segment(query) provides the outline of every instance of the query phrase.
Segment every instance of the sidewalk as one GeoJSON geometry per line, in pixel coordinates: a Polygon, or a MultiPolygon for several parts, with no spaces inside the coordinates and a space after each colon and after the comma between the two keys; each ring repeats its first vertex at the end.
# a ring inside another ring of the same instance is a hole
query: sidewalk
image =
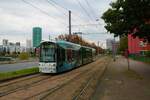
{"type": "Polygon", "coordinates": [[[131,60],[130,61],[130,69],[128,72],[127,67],[127,62],[125,58],[121,57],[119,57],[116,61],[116,62],[111,61],[108,67],[106,72],[103,77],[99,82],[96,89],[95,93],[92,98],[92,100],[150,100],[150,65],[144,63],[131,60]]]}

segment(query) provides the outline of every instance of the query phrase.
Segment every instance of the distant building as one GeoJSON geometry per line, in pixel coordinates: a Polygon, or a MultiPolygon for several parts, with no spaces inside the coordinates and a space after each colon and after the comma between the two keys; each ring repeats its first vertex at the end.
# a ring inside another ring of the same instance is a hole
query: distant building
{"type": "Polygon", "coordinates": [[[7,46],[8,44],[8,40],[7,39],[3,39],[2,44],[4,45],[2,46],[7,46]]]}
{"type": "Polygon", "coordinates": [[[33,30],[33,39],[32,37],[33,41],[32,40],[33,44],[33,48],[34,46],[35,48],[39,46],[42,39],[42,28],[38,27],[34,27],[33,30]]]}
{"type": "Polygon", "coordinates": [[[0,53],[4,52],[3,51],[3,45],[0,45],[0,53]]]}
{"type": "Polygon", "coordinates": [[[115,40],[113,39],[107,39],[106,42],[106,49],[110,50],[111,52],[113,48],[113,43],[115,43],[115,40]]]}
{"type": "Polygon", "coordinates": [[[21,47],[20,42],[16,42],[15,47],[16,52],[21,52],[21,47]]]}
{"type": "Polygon", "coordinates": [[[31,40],[26,40],[26,48],[32,48],[32,44],[31,40]]]}
{"type": "Polygon", "coordinates": [[[32,49],[32,44],[31,40],[26,40],[26,52],[31,52],[33,48],[32,49]]]}
{"type": "Polygon", "coordinates": [[[20,48],[20,52],[26,52],[26,47],[22,46],[20,48]]]}
{"type": "Polygon", "coordinates": [[[116,52],[119,47],[119,41],[115,41],[115,39],[107,39],[106,42],[106,49],[109,49],[107,50],[113,51],[114,49],[116,52]]]}
{"type": "Polygon", "coordinates": [[[22,47],[20,42],[12,43],[14,42],[8,42],[8,40],[7,39],[3,39],[2,43],[4,44],[2,45],[0,45],[0,53],[4,52],[7,53],[12,53],[17,52],[15,53],[25,52],[25,47],[22,47]]]}
{"type": "Polygon", "coordinates": [[[16,42],[16,46],[20,46],[20,42],[16,42]]]}
{"type": "Polygon", "coordinates": [[[15,44],[16,43],[9,42],[9,46],[14,46],[15,44]]]}

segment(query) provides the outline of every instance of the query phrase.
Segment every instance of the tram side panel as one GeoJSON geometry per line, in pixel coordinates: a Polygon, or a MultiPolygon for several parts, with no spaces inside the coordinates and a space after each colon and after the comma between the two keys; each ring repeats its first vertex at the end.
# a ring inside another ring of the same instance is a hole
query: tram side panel
{"type": "Polygon", "coordinates": [[[57,71],[60,72],[67,71],[79,66],[82,65],[79,53],[79,50],[66,49],[62,48],[59,47],[57,53],[57,71]]]}

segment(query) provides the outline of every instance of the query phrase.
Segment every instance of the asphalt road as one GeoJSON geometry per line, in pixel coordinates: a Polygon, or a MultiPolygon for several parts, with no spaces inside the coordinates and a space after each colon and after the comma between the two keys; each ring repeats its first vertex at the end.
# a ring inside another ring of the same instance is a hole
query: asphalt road
{"type": "Polygon", "coordinates": [[[0,72],[6,72],[18,70],[23,69],[35,67],[38,67],[38,62],[25,62],[23,63],[8,64],[4,64],[0,65],[0,72]]]}

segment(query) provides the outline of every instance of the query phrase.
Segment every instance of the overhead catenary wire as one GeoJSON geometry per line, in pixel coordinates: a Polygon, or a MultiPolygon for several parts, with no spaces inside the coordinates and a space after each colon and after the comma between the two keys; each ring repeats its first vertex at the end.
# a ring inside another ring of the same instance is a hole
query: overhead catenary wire
{"type": "Polygon", "coordinates": [[[63,15],[68,16],[68,14],[64,13],[62,10],[57,7],[59,5],[56,6],[55,0],[54,2],[50,0],[46,0],[47,2],[59,11],[63,14],[63,15]]]}
{"type": "MultiPolygon", "coordinates": [[[[73,15],[74,15],[81,19],[82,21],[83,19],[82,20],[80,15],[79,17],[77,12],[76,14],[73,10],[67,8],[53,0],[48,0],[52,2],[63,9],[65,9],[67,11],[71,10],[73,15]]],[[[77,19],[75,18],[75,20],[79,20],[77,19]]]]}
{"type": "MultiPolygon", "coordinates": [[[[22,0],[23,2],[27,4],[36,9],[42,13],[50,17],[50,18],[54,18],[53,17],[49,15],[49,13],[36,6],[29,2],[24,0],[22,0]]],[[[66,25],[66,23],[60,22],[61,24],[66,25]]]]}
{"type": "MultiPolygon", "coordinates": [[[[60,10],[61,13],[63,13],[65,16],[69,16],[67,14],[64,13],[64,11],[63,12],[61,12],[62,10],[59,9],[60,6],[62,8],[67,11],[70,10],[62,5],[53,0],[47,0],[49,2],[49,4],[51,4],[52,6],[55,7],[57,10],[60,10]],[[51,1],[51,3],[49,1],[51,1]]],[[[22,0],[23,2],[31,6],[34,8],[40,11],[40,12],[52,18],[55,18],[50,15],[49,15],[49,13],[41,9],[41,8],[38,7],[27,1],[24,0],[22,0]]],[[[60,22],[61,24],[66,25],[67,23],[62,23],[60,22]]],[[[80,4],[80,6],[82,6],[81,2],[78,0],[80,4]]],[[[87,10],[83,6],[83,9],[87,10]]],[[[89,15],[87,11],[87,14],[89,15]]],[[[89,19],[92,20],[92,18],[89,19]]],[[[92,24],[92,23],[89,23],[89,24],[92,24]]],[[[77,15],[76,13],[75,15],[77,15]]],[[[77,22],[77,20],[75,22],[77,22]]],[[[87,16],[90,17],[90,16],[87,16]]],[[[81,17],[80,17],[81,18],[81,17]]],[[[82,20],[82,19],[81,20],[82,20]]],[[[87,24],[88,24],[88,23],[87,24]]]]}
{"type": "Polygon", "coordinates": [[[50,1],[64,9],[68,11],[68,10],[70,10],[65,7],[59,4],[53,0],[50,0],[50,1]]]}
{"type": "MultiPolygon", "coordinates": [[[[74,26],[77,27],[92,26],[96,26],[96,28],[101,25],[100,23],[96,24],[89,23],[85,24],[84,25],[80,23],[79,25],[72,25],[74,28],[74,26]]],[[[81,4],[79,6],[84,10],[87,15],[89,19],[93,21],[93,19],[96,23],[96,19],[91,17],[87,10],[83,7],[80,1],[78,0],[78,2],[77,0],[78,4],[81,4]]],[[[71,10],[62,5],[53,0],[49,0],[52,2],[63,9],[69,11],[67,10],[71,10]]],[[[94,11],[92,7],[91,6],[87,0],[86,2],[89,7],[90,9],[91,7],[91,10],[94,14],[94,11]]],[[[74,13],[76,17],[78,15],[73,12],[73,15],[74,13]]],[[[80,16],[77,17],[82,18],[80,16]]],[[[96,15],[96,14],[95,13],[95,15],[96,15]]],[[[94,17],[94,16],[93,15],[93,17],[94,17]]],[[[82,20],[82,19],[81,18],[81,20],[82,20]]]]}
{"type": "MultiPolygon", "coordinates": [[[[50,0],[46,0],[48,3],[56,9],[58,10],[56,11],[58,11],[64,15],[64,16],[68,17],[68,13],[67,15],[63,10],[58,7],[61,7],[62,8],[59,4],[58,6],[58,3],[54,2],[56,1],[50,0]]],[[[71,19],[75,21],[73,22],[77,22],[77,19],[73,18],[71,19]]],[[[69,10],[66,9],[68,8],[63,7],[64,8],[63,9],[67,10],[67,12],[67,14],[69,10]]]]}
{"type": "Polygon", "coordinates": [[[90,15],[86,9],[84,7],[79,0],[76,0],[79,5],[83,10],[88,17],[90,19],[88,20],[95,21],[90,15]]]}
{"type": "Polygon", "coordinates": [[[71,25],[76,27],[77,26],[100,26],[102,24],[82,24],[78,25],[71,25]]]}
{"type": "Polygon", "coordinates": [[[94,18],[95,17],[96,19],[96,16],[95,11],[94,11],[92,6],[90,4],[88,0],[84,0],[89,8],[90,8],[91,12],[94,18]]]}

